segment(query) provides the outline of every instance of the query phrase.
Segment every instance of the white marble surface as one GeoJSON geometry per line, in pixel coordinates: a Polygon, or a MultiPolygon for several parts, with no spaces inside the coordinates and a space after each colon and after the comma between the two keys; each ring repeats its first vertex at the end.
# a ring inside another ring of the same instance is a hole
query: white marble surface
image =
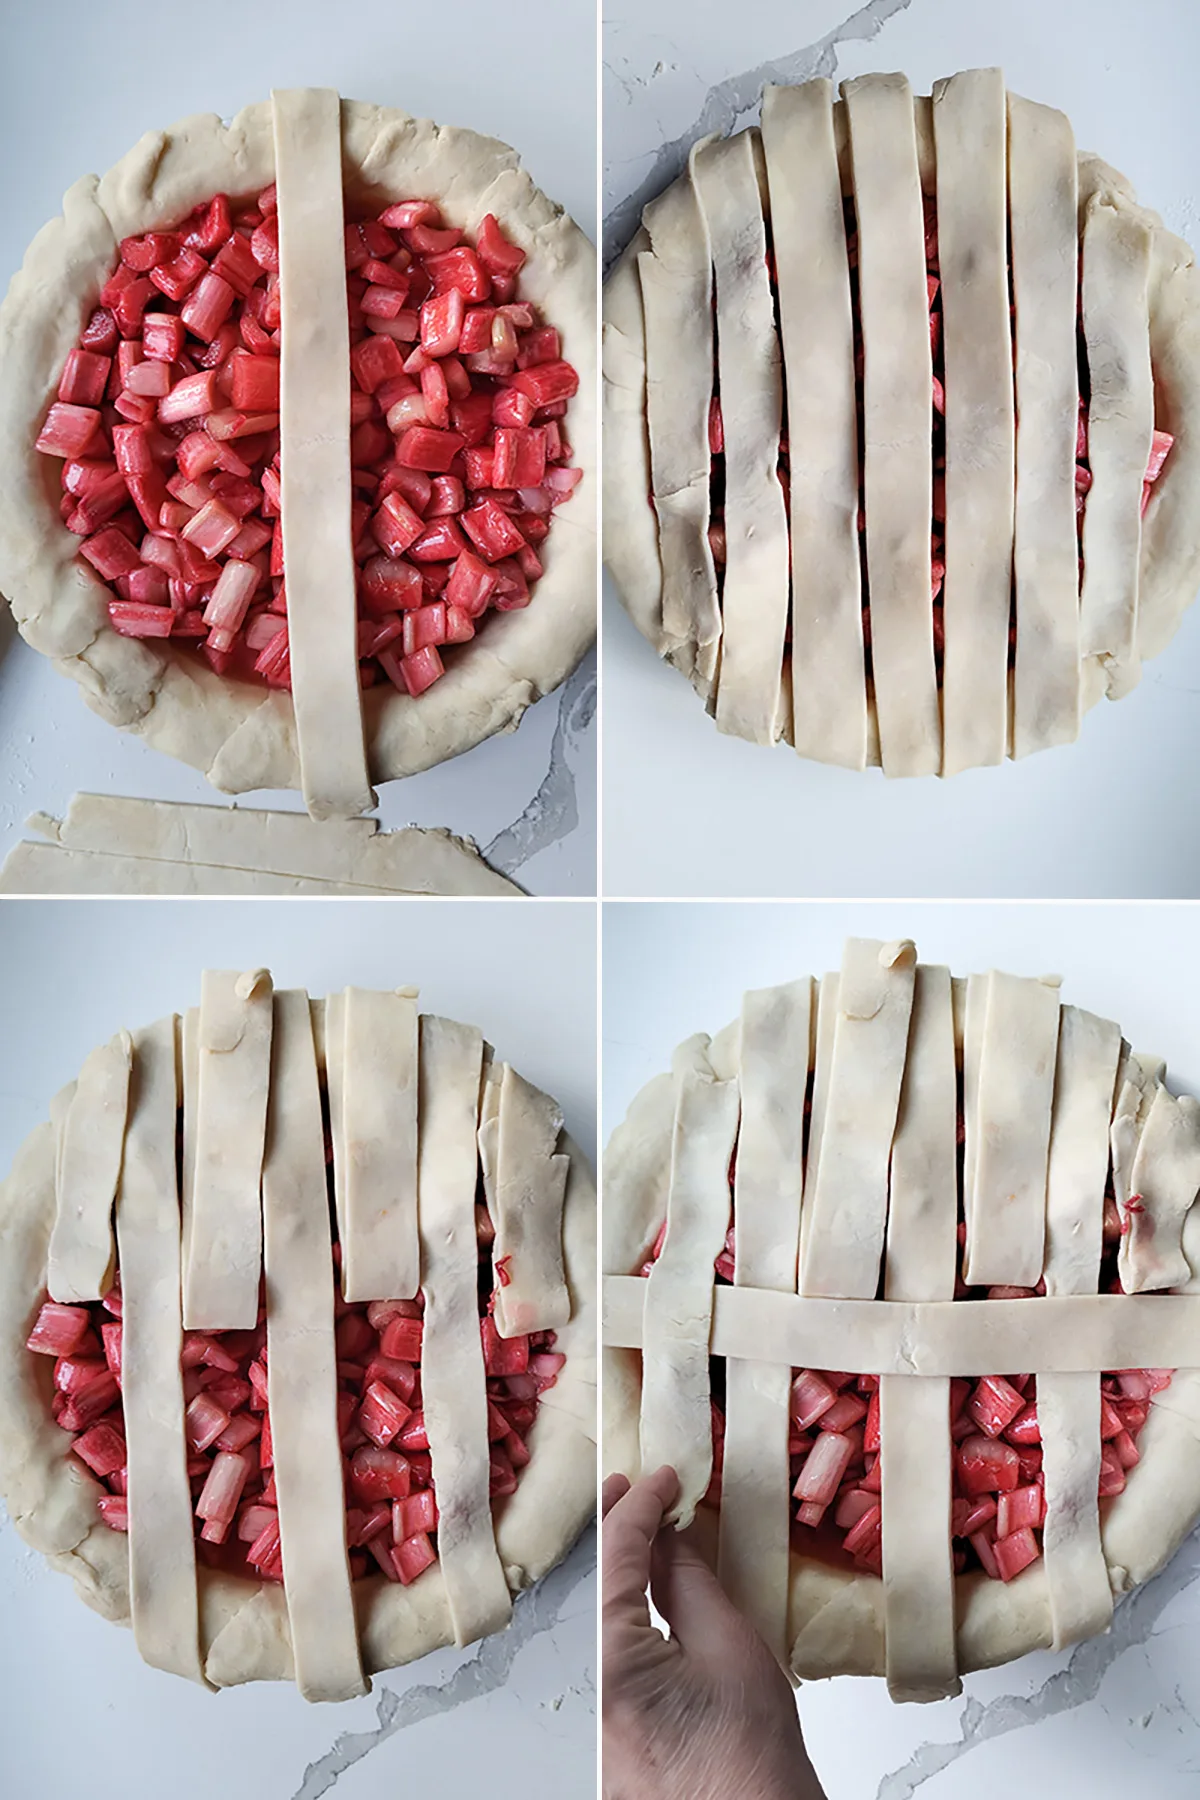
{"type": "MultiPolygon", "coordinates": [[[[60,0],[59,5],[6,7],[0,63],[0,159],[12,176],[0,222],[0,284],[7,283],[37,229],[60,210],[62,193],[83,173],[106,169],[145,132],[197,111],[231,114],[276,87],[313,84],[495,136],[516,146],[534,177],[594,238],[596,226],[595,36],[587,8],[552,9],[537,21],[537,104],[530,104],[527,32],[497,28],[488,0],[460,0],[446,35],[432,28],[430,12],[411,5],[379,8],[361,17],[319,0],[260,0],[253,7],[213,0],[200,12],[170,5],[148,12],[131,0],[60,0]]],[[[383,823],[441,825],[474,837],[498,867],[536,894],[595,893],[595,672],[591,656],[568,685],[530,710],[517,734],[492,739],[458,760],[381,790],[383,823]]],[[[0,665],[0,859],[21,836],[23,818],[35,808],[58,815],[76,789],[203,803],[222,801],[201,774],[111,728],[87,709],[75,684],[55,676],[46,660],[17,640],[0,665]]],[[[261,792],[243,797],[243,804],[299,807],[298,795],[261,792]]]]}
{"type": "MultiPolygon", "coordinates": [[[[960,975],[994,966],[1031,974],[1062,973],[1064,998],[1119,1021],[1129,1040],[1167,1058],[1169,1080],[1180,1089],[1200,1093],[1200,913],[1188,906],[946,906],[895,902],[857,905],[607,905],[605,911],[603,957],[602,1135],[605,1142],[644,1082],[668,1066],[672,1047],[698,1029],[713,1033],[739,1014],[743,990],[839,967],[844,936],[913,937],[924,960],[948,963],[960,975]]],[[[1091,1799],[1193,1800],[1200,1768],[1200,1533],[1193,1533],[1161,1575],[1119,1605],[1110,1634],[1060,1654],[1037,1653],[1000,1670],[968,1676],[960,1699],[923,1707],[890,1703],[883,1682],[841,1678],[802,1687],[797,1703],[813,1761],[831,1800],[1009,1800],[1013,1794],[1086,1794],[1091,1799]]]]}
{"type": "MultiPolygon", "coordinates": [[[[1192,770],[1200,738],[1200,610],[1194,607],[1170,648],[1146,668],[1140,687],[1118,706],[1104,703],[1088,716],[1078,744],[947,781],[898,782],[803,762],[782,746],[771,751],[719,736],[682,676],[658,661],[617,604],[610,585],[605,608],[605,893],[643,895],[1079,895],[1192,896],[1200,893],[1200,836],[1180,826],[1191,810],[1192,770]]],[[[611,0],[603,43],[605,253],[610,259],[631,235],[641,204],[675,176],[694,137],[754,123],[763,81],[800,81],[820,73],[837,81],[871,70],[905,70],[919,93],[957,69],[999,63],[1013,89],[1067,111],[1080,142],[1123,170],[1171,228],[1200,243],[1195,182],[1200,158],[1200,116],[1194,103],[1200,12],[1189,0],[1053,0],[871,0],[854,11],[851,0],[743,0],[731,7],[648,0],[630,8],[611,0]]]]}
{"type": "MultiPolygon", "coordinates": [[[[100,1772],[131,1800],[208,1800],[215,1790],[227,1800],[314,1800],[328,1793],[363,1800],[413,1791],[452,1799],[483,1792],[502,1800],[552,1793],[564,1800],[589,1800],[595,1790],[595,1539],[590,1530],[558,1569],[518,1602],[510,1631],[463,1651],[447,1650],[377,1678],[371,1696],[335,1706],[309,1706],[290,1684],[255,1685],[213,1695],[141,1664],[131,1636],[92,1613],[17,1535],[0,1508],[0,1792],[8,1800],[59,1799],[75,1789],[81,1769],[100,1772]]],[[[23,901],[4,901],[0,964],[6,1026],[0,1045],[0,1172],[96,1041],[197,1001],[202,968],[270,965],[277,980],[322,994],[344,985],[420,985],[423,1007],[478,1024],[500,1053],[560,1099],[570,1129],[590,1156],[595,1148],[595,922],[593,906],[545,903],[518,908],[484,902],[409,902],[398,930],[395,903],[327,901],[23,901]]]]}

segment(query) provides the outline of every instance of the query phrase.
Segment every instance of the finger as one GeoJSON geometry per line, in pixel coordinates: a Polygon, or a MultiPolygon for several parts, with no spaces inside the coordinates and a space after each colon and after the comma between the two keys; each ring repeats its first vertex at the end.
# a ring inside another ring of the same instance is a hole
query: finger
{"type": "Polygon", "coordinates": [[[727,1657],[736,1644],[743,1655],[747,1638],[758,1639],[721,1587],[701,1549],[694,1527],[682,1532],[663,1532],[655,1544],[652,1552],[651,1593],[655,1607],[667,1621],[674,1635],[688,1653],[727,1657]]]}
{"type": "Polygon", "coordinates": [[[674,1469],[665,1467],[631,1485],[612,1502],[604,1520],[602,1542],[605,1609],[624,1610],[649,1623],[645,1595],[650,1576],[651,1549],[666,1512],[679,1488],[674,1469]]]}
{"type": "Polygon", "coordinates": [[[629,1479],[621,1473],[615,1473],[606,1479],[602,1488],[602,1518],[606,1518],[616,1502],[628,1492],[631,1486],[629,1479]]]}

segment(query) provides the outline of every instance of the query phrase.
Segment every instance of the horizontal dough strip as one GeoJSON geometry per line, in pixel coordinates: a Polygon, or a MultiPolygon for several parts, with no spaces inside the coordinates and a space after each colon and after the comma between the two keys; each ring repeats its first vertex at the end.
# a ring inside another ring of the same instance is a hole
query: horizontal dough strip
{"type": "MultiPolygon", "coordinates": [[[[1144,1367],[1200,1367],[1200,1295],[1087,1295],[979,1302],[904,1302],[820,1299],[765,1290],[717,1286],[714,1291],[711,1354],[882,1375],[978,1377],[1011,1370],[1065,1373],[1144,1367]]],[[[604,1342],[608,1347],[641,1348],[643,1340],[643,1312],[648,1283],[641,1277],[608,1276],[603,1284],[604,1342]]]]}

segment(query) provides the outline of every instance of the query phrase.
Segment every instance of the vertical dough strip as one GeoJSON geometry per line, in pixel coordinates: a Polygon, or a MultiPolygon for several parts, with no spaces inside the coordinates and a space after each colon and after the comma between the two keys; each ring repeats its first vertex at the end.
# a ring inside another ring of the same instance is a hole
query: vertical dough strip
{"type": "Polygon", "coordinates": [[[478,1163],[477,1146],[482,1040],[477,1030],[427,1015],[420,1022],[420,1124],[419,1205],[424,1313],[422,1376],[423,1405],[437,1494],[439,1558],[457,1644],[464,1644],[505,1626],[512,1611],[509,1591],[496,1547],[491,1514],[487,1391],[477,1312],[478,1253],[474,1213],[478,1163]]]}
{"type": "Polygon", "coordinates": [[[307,1701],[341,1701],[365,1692],[346,1543],[342,1459],[339,1444],[333,1278],[322,1115],[309,1000],[303,989],[275,994],[271,1092],[262,1178],[264,1259],[267,1299],[268,1390],[284,1581],[297,1685],[307,1701]]]}
{"type": "Polygon", "coordinates": [[[122,1283],[122,1395],[127,1452],[130,1600],[134,1637],[140,1655],[150,1665],[206,1685],[200,1646],[193,1503],[188,1474],[181,1355],[181,1240],[176,1169],[178,1090],[175,1016],[170,1016],[135,1034],[130,1110],[115,1217],[122,1283]]]}
{"type": "Polygon", "coordinates": [[[762,103],[762,136],[770,194],[780,322],[785,357],[790,484],[793,741],[797,753],[861,770],[867,759],[867,706],[858,525],[859,475],[853,323],[843,201],[833,123],[831,82],[822,78],[791,88],[766,86],[762,103]]]}
{"type": "Polygon", "coordinates": [[[1132,1173],[1133,1192],[1121,1224],[1127,1225],[1118,1253],[1118,1272],[1126,1293],[1134,1293],[1184,1285],[1192,1272],[1182,1246],[1183,1224],[1200,1188],[1200,1102],[1190,1096],[1174,1097],[1162,1084],[1156,1089],[1138,1146],[1132,1173]]]}
{"type": "Polygon", "coordinates": [[[189,1330],[253,1329],[257,1321],[262,1252],[261,1179],[270,1077],[272,1022],[272,984],[267,970],[247,972],[204,971],[198,1033],[198,1070],[194,1144],[190,1154],[193,1173],[191,1217],[184,1283],[184,1327],[189,1330]]]}
{"type": "Polygon", "coordinates": [[[87,1056],[65,1114],[57,1160],[57,1211],[49,1246],[47,1286],[53,1300],[68,1303],[102,1300],[112,1284],[114,1261],[112,1211],[121,1169],[127,1118],[132,1045],[129,1033],[122,1031],[87,1056]]]}
{"type": "Polygon", "coordinates": [[[725,530],[727,551],[721,601],[723,622],[716,705],[717,728],[769,746],[781,735],[782,679],[789,587],[788,522],[777,471],[783,406],[782,368],[769,275],[758,132],[746,131],[731,139],[711,142],[692,152],[691,170],[709,241],[715,273],[718,351],[726,466],[725,530]]]}
{"type": "Polygon", "coordinates": [[[1017,411],[1014,568],[1016,634],[1013,697],[1012,753],[1015,758],[1078,738],[1081,712],[1079,578],[1075,496],[1075,464],[1078,418],[1077,302],[1078,296],[1077,160],[1072,126],[1062,113],[1009,94],[1009,191],[1017,411]]]}
{"type": "Polygon", "coordinates": [[[497,1120],[493,1266],[496,1277],[495,1321],[500,1335],[505,1338],[564,1325],[570,1317],[570,1300],[565,1281],[562,1245],[562,1217],[569,1156],[554,1154],[563,1122],[558,1104],[505,1065],[501,1076],[497,1120]]]}
{"type": "Polygon", "coordinates": [[[418,1022],[416,1002],[410,993],[378,992],[347,987],[333,1018],[344,1037],[337,1081],[341,1128],[334,1140],[335,1163],[341,1154],[339,1214],[343,1257],[342,1284],[344,1299],[355,1302],[416,1296],[420,1279],[417,1201],[418,1022]]]}
{"type": "Polygon", "coordinates": [[[1009,313],[1006,96],[1002,72],[994,68],[967,71],[933,85],[932,112],[937,158],[937,217],[945,366],[945,549],[942,773],[1004,762],[1009,728],[1008,654],[1013,564],[1014,502],[1014,433],[1013,349],[1009,313]]]}
{"type": "Polygon", "coordinates": [[[277,90],[272,94],[278,199],[281,324],[281,484],[292,690],[304,799],[313,819],[354,818],[376,805],[367,770],[357,651],[356,573],[351,532],[349,329],[345,281],[341,103],[334,89],[277,90]]]}
{"type": "Polygon", "coordinates": [[[864,349],[864,468],[867,560],[874,692],[884,772],[896,776],[938,773],[942,758],[942,731],[934,654],[931,585],[932,456],[931,451],[932,373],[922,208],[911,87],[902,75],[869,75],[841,84],[848,117],[858,231],[861,323],[864,349]]]}
{"type": "MultiPolygon", "coordinates": [[[[802,1182],[804,1103],[809,1066],[814,983],[808,977],[787,986],[747,993],[743,1001],[739,1070],[741,1113],[735,1181],[735,1285],[795,1292],[802,1182]]],[[[726,1364],[726,1413],[718,1564],[721,1583],[785,1666],[790,1528],[788,1440],[790,1369],[787,1365],[730,1358],[726,1364]]]]}

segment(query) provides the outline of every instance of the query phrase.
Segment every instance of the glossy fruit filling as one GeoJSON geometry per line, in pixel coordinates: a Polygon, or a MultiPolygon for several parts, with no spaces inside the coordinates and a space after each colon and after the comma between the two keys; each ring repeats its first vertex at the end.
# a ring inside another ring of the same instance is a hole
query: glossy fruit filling
{"type": "MultiPolygon", "coordinates": [[[[174,228],[122,241],[118,264],[67,363],[35,447],[62,462],[62,518],[81,539],[80,553],[111,589],[109,622],[120,635],[165,641],[204,658],[219,674],[290,689],[286,578],[281,524],[280,407],[281,298],[275,189],[271,186],[248,203],[218,195],[174,228]]],[[[385,679],[414,698],[444,674],[444,658],[479,632],[486,614],[529,605],[555,510],[582,478],[572,463],[564,419],[579,378],[562,356],[559,335],[518,292],[524,254],[487,214],[472,243],[431,202],[403,201],[345,227],[345,253],[350,332],[352,531],[357,578],[359,668],[363,688],[385,679]]]]}
{"type": "MultiPolygon", "coordinates": [[[[339,1432],[345,1479],[347,1545],[352,1576],[358,1579],[375,1572],[407,1585],[437,1559],[437,1499],[422,1408],[422,1298],[353,1304],[342,1301],[336,1281],[341,1249],[334,1243],[331,1270],[336,1326],[339,1432]]],[[[183,1334],[182,1369],[188,1461],[200,1561],[248,1577],[283,1580],[272,1449],[265,1305],[254,1330],[183,1334]]],[[[26,1349],[54,1361],[52,1411],[75,1453],[102,1485],[98,1509],[111,1529],[128,1530],[126,1436],[121,1390],[122,1302],[119,1281],[103,1302],[86,1305],[43,1304],[26,1349]]],[[[492,1318],[491,1220],[483,1203],[476,1204],[480,1324],[487,1383],[492,1500],[512,1494],[530,1457],[528,1439],[543,1392],[554,1385],[566,1358],[555,1350],[554,1331],[501,1340],[492,1318]]]]}

